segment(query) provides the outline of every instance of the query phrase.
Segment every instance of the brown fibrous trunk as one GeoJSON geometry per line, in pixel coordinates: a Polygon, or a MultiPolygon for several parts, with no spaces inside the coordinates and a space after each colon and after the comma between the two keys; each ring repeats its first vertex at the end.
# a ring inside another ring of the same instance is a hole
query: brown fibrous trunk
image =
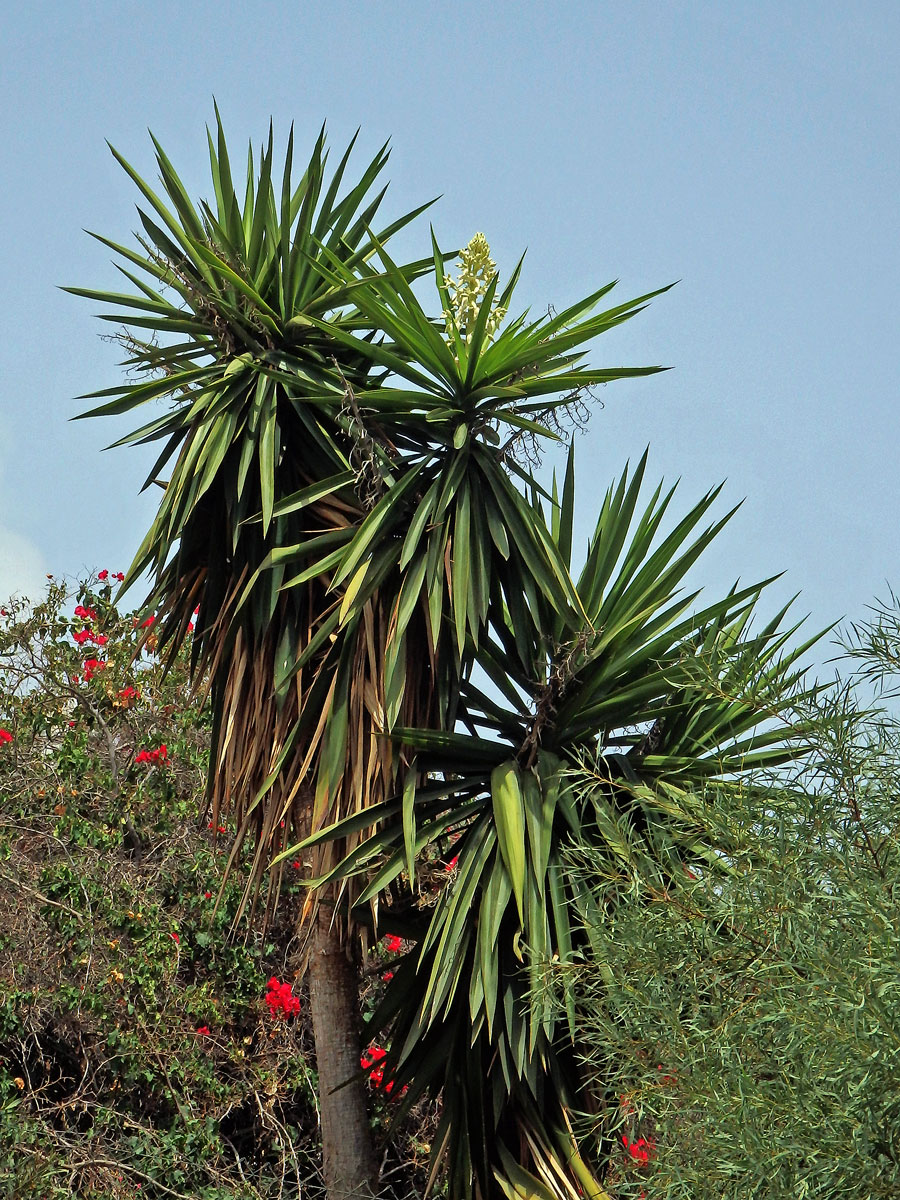
{"type": "Polygon", "coordinates": [[[324,904],[318,911],[309,961],[310,1006],[316,1049],[324,1178],[328,1200],[368,1200],[377,1195],[378,1175],[366,1103],[365,1084],[360,1075],[359,1005],[357,972],[337,928],[331,924],[328,909],[324,904]]]}

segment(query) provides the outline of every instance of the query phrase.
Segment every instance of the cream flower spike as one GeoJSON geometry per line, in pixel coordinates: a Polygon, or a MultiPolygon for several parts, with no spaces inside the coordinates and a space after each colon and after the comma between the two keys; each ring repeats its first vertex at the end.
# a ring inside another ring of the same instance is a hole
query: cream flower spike
{"type": "MultiPolygon", "coordinates": [[[[471,340],[472,332],[483,298],[496,272],[496,265],[490,254],[489,244],[484,234],[478,231],[461,252],[458,261],[460,270],[455,280],[449,275],[445,276],[444,282],[450,294],[451,312],[442,313],[449,333],[451,317],[455,322],[457,329],[467,343],[471,340]]],[[[486,335],[488,341],[494,337],[507,312],[504,308],[496,307],[487,320],[486,335]]]]}

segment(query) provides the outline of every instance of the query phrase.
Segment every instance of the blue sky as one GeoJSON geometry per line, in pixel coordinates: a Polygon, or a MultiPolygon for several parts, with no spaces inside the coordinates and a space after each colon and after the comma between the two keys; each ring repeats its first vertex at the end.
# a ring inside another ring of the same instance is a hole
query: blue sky
{"type": "MultiPolygon", "coordinates": [[[[485,231],[502,272],[528,249],[520,297],[537,310],[571,301],[615,277],[620,301],[676,279],[680,284],[628,325],[597,342],[592,362],[672,365],[666,375],[609,386],[578,449],[583,535],[608,481],[649,444],[651,477],[681,478],[682,506],[724,479],[726,503],[746,502],[695,574],[713,589],[786,571],[773,597],[802,592],[799,608],[821,626],[843,616],[858,618],[889,581],[900,586],[900,441],[896,411],[900,258],[897,232],[900,8],[896,3],[765,2],[469,3],[437,7],[414,2],[188,4],[119,2],[20,5],[4,19],[2,97],[3,342],[0,356],[0,592],[39,590],[46,572],[69,576],[100,568],[125,569],[143,534],[159,495],[137,495],[150,455],[129,448],[100,453],[128,424],[68,421],[83,406],[75,396],[117,382],[119,356],[89,304],[58,291],[58,285],[118,286],[107,254],[82,228],[127,241],[135,225],[135,190],[105,148],[106,137],[144,174],[154,174],[148,127],[157,135],[195,196],[208,193],[204,135],[216,95],[233,145],[262,139],[271,116],[282,139],[293,120],[301,149],[327,120],[332,146],[342,146],[360,124],[363,154],[392,137],[390,212],[442,194],[431,215],[442,244],[462,244],[477,230],[485,231]]],[[[407,240],[412,254],[428,239],[424,222],[407,240]]]]}

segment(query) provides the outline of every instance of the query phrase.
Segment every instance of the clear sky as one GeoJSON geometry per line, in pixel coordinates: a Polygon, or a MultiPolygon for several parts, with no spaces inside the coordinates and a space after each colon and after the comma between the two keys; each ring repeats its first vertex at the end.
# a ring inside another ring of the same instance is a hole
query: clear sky
{"type": "MultiPolygon", "coordinates": [[[[137,495],[151,456],[131,448],[100,453],[129,423],[67,421],[84,406],[75,396],[117,382],[119,350],[103,340],[93,305],[60,292],[56,285],[119,286],[105,249],[81,232],[86,227],[126,242],[136,225],[134,188],[104,146],[107,138],[147,177],[154,173],[148,126],[157,135],[195,196],[208,194],[205,130],[216,96],[234,147],[263,138],[271,115],[282,138],[293,120],[301,149],[309,145],[323,119],[337,148],[360,126],[364,153],[393,138],[388,211],[443,194],[431,214],[442,245],[463,244],[476,231],[485,231],[502,272],[528,247],[521,301],[557,308],[615,277],[620,300],[674,280],[681,283],[628,325],[596,343],[594,364],[671,364],[666,375],[611,385],[578,448],[583,534],[609,480],[650,444],[652,477],[682,478],[682,505],[725,478],[727,502],[747,501],[696,574],[713,589],[786,570],[777,597],[802,591],[800,606],[819,624],[864,614],[865,605],[900,579],[900,434],[897,415],[900,150],[900,5],[894,0],[839,4],[829,0],[597,0],[593,3],[331,0],[327,3],[83,0],[78,5],[37,1],[10,9],[2,27],[2,346],[0,350],[0,592],[39,590],[46,572],[70,576],[95,568],[125,569],[148,524],[159,495],[137,495]]],[[[424,223],[408,245],[413,254],[428,236],[424,223]]]]}

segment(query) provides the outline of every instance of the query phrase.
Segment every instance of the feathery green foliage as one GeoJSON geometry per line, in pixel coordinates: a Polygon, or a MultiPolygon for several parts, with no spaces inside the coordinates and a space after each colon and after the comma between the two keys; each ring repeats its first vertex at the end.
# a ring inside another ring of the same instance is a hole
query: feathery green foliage
{"type": "MultiPolygon", "coordinates": [[[[896,999],[900,969],[896,900],[900,877],[900,837],[895,800],[900,760],[900,727],[891,712],[867,710],[858,688],[842,682],[807,705],[781,711],[782,720],[807,725],[811,744],[803,772],[749,779],[746,787],[724,789],[712,782],[696,794],[706,839],[723,853],[667,882],[648,876],[639,863],[612,862],[583,837],[569,854],[565,873],[591,896],[590,951],[579,961],[549,971],[557,1016],[571,1009],[596,1105],[583,1124],[612,1150],[616,1197],[651,1195],[668,1199],[862,1200],[897,1195],[900,1188],[900,1026],[896,999]],[[647,1161],[629,1151],[642,1137],[649,1146],[647,1161]]],[[[851,649],[865,678],[897,662],[900,628],[896,610],[879,604],[875,619],[857,626],[851,649]]]]}

